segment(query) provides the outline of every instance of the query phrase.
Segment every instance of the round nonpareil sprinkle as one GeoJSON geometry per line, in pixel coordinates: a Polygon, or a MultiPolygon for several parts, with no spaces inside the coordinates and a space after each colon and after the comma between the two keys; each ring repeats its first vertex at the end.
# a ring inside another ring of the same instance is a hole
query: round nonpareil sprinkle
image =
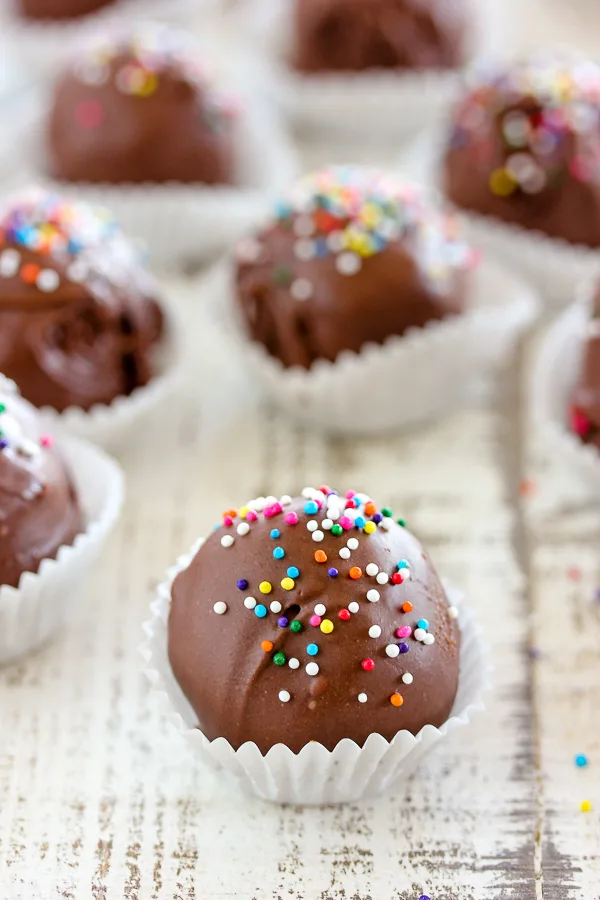
{"type": "Polygon", "coordinates": [[[281,612],[282,608],[282,604],[278,601],[272,601],[269,608],[271,612],[277,614],[281,612]]]}
{"type": "Polygon", "coordinates": [[[397,707],[401,707],[404,703],[404,699],[401,695],[397,693],[393,693],[390,697],[390,702],[393,706],[397,707]]]}
{"type": "Polygon", "coordinates": [[[378,602],[380,598],[380,592],[374,589],[370,589],[372,590],[367,591],[366,598],[371,602],[378,602]]]}
{"type": "Polygon", "coordinates": [[[214,612],[218,615],[223,615],[227,610],[227,604],[223,601],[218,601],[214,603],[213,608],[214,612]]]}
{"type": "Polygon", "coordinates": [[[351,613],[354,614],[358,613],[360,608],[359,603],[355,601],[352,601],[352,602],[348,604],[348,608],[351,613]]]}
{"type": "Polygon", "coordinates": [[[294,657],[291,657],[288,661],[288,666],[292,669],[298,669],[300,665],[300,663],[298,659],[294,657]]]}
{"type": "Polygon", "coordinates": [[[255,615],[259,618],[264,618],[267,614],[267,607],[262,604],[257,604],[254,608],[255,615]]]}
{"type": "Polygon", "coordinates": [[[381,636],[382,630],[380,626],[375,624],[369,628],[368,633],[371,638],[377,638],[381,636]]]}
{"type": "Polygon", "coordinates": [[[265,652],[271,652],[273,648],[273,643],[269,640],[263,640],[261,643],[261,649],[265,652]]]}
{"type": "Polygon", "coordinates": [[[244,600],[244,606],[248,609],[252,610],[256,607],[257,603],[256,599],[255,598],[251,596],[247,596],[244,600]]]}
{"type": "Polygon", "coordinates": [[[221,539],[221,545],[226,548],[230,547],[234,544],[234,540],[233,536],[229,535],[224,535],[221,539]]]}
{"type": "Polygon", "coordinates": [[[272,590],[272,586],[270,582],[266,581],[262,581],[259,585],[259,591],[264,594],[269,594],[272,590]]]}
{"type": "Polygon", "coordinates": [[[360,703],[366,703],[368,699],[368,697],[366,693],[362,692],[358,694],[357,698],[360,703]]]}
{"type": "Polygon", "coordinates": [[[309,662],[305,667],[306,673],[310,676],[316,676],[319,671],[319,665],[314,662],[309,662]]]}
{"type": "Polygon", "coordinates": [[[361,667],[366,671],[372,671],[375,667],[375,663],[373,659],[369,658],[365,658],[361,663],[361,667]]]}
{"type": "Polygon", "coordinates": [[[407,672],[405,672],[402,676],[402,680],[404,684],[409,685],[413,683],[413,677],[411,673],[407,672]]]}
{"type": "Polygon", "coordinates": [[[290,693],[286,690],[281,690],[278,695],[279,700],[284,703],[286,703],[290,701],[291,697],[290,693]]]}
{"type": "Polygon", "coordinates": [[[334,629],[334,625],[332,621],[328,619],[324,619],[320,624],[320,631],[326,634],[330,634],[334,629]]]}

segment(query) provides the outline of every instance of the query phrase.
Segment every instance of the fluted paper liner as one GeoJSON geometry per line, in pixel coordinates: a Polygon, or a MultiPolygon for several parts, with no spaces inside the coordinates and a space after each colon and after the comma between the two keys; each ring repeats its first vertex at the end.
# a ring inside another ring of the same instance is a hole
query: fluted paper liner
{"type": "Polygon", "coordinates": [[[506,362],[518,338],[534,319],[538,308],[536,295],[527,284],[490,260],[485,260],[472,274],[467,311],[387,339],[382,345],[366,344],[358,353],[345,351],[335,361],[319,360],[308,370],[298,367],[286,368],[260,345],[248,337],[235,307],[232,265],[225,263],[214,268],[203,289],[233,344],[232,352],[240,353],[249,372],[260,384],[267,396],[288,414],[301,421],[337,433],[369,433],[389,430],[445,415],[450,407],[465,399],[476,383],[506,362]]]}
{"type": "Polygon", "coordinates": [[[43,560],[37,573],[27,572],[22,575],[17,588],[5,585],[0,587],[0,664],[5,664],[45,643],[66,623],[72,610],[82,599],[81,587],[91,565],[99,554],[108,535],[118,519],[122,507],[124,488],[124,476],[118,464],[99,449],[90,444],[71,437],[57,438],[56,447],[67,465],[77,491],[86,529],[76,537],[72,545],[65,545],[59,548],[56,558],[43,560]]]}
{"type": "MultiPolygon", "coordinates": [[[[312,805],[352,802],[392,790],[399,781],[409,775],[423,756],[461,726],[468,724],[474,714],[484,709],[483,696],[489,687],[490,669],[484,644],[472,613],[467,607],[459,606],[459,620],[461,631],[460,670],[458,691],[450,718],[440,728],[425,725],[416,736],[402,729],[390,742],[376,733],[369,735],[362,749],[351,739],[342,739],[331,752],[318,742],[310,742],[296,755],[283,744],[275,745],[264,757],[255,743],[247,742],[236,751],[224,737],[209,741],[198,728],[195,714],[176,681],[169,664],[167,645],[167,624],[171,598],[171,585],[177,574],[188,566],[201,545],[201,540],[169,570],[152,606],[152,617],[145,625],[146,640],[142,647],[142,653],[147,665],[147,673],[165,714],[196,750],[203,761],[235,776],[240,786],[245,792],[273,802],[312,805]]],[[[451,587],[445,586],[450,602],[458,606],[463,596],[451,587]]]]}
{"type": "Polygon", "coordinates": [[[542,339],[532,370],[531,397],[533,418],[547,449],[554,459],[561,459],[570,471],[577,472],[593,491],[600,494],[600,452],[594,445],[586,444],[569,429],[568,412],[580,372],[587,325],[590,318],[589,300],[592,286],[587,283],[581,283],[578,293],[578,299],[553,322],[542,339]]]}

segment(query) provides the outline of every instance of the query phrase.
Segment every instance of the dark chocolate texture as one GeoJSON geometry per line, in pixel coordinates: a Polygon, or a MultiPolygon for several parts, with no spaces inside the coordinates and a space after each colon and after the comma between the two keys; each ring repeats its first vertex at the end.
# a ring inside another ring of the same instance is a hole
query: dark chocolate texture
{"type": "Polygon", "coordinates": [[[21,15],[27,18],[52,21],[72,19],[87,15],[107,6],[112,6],[116,0],[18,0],[18,8],[21,15]]]}

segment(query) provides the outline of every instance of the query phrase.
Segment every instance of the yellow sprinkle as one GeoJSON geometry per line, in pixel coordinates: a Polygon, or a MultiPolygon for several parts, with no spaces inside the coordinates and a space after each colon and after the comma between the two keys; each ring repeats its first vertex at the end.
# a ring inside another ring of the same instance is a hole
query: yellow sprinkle
{"type": "Polygon", "coordinates": [[[272,590],[272,584],[266,581],[264,581],[259,584],[259,591],[264,594],[269,594],[272,590]]]}
{"type": "Polygon", "coordinates": [[[289,591],[293,589],[295,585],[295,581],[289,577],[285,577],[281,582],[281,586],[284,590],[289,591]]]}
{"type": "Polygon", "coordinates": [[[141,83],[138,93],[141,96],[146,97],[152,95],[156,91],[158,84],[157,76],[153,73],[147,71],[145,81],[141,83]]]}
{"type": "Polygon", "coordinates": [[[492,193],[498,196],[508,196],[514,192],[517,186],[517,183],[507,170],[503,168],[497,168],[492,173],[489,180],[489,185],[492,193]]]}
{"type": "Polygon", "coordinates": [[[334,625],[332,621],[328,619],[323,619],[320,624],[320,629],[323,633],[327,634],[331,633],[334,629],[334,625]]]}
{"type": "Polygon", "coordinates": [[[592,804],[590,800],[585,800],[581,802],[580,807],[581,812],[585,813],[590,812],[591,812],[592,808],[592,804]]]}
{"type": "Polygon", "coordinates": [[[238,514],[240,518],[245,519],[249,509],[247,506],[244,506],[239,509],[238,514]]]}
{"type": "Polygon", "coordinates": [[[372,204],[367,203],[360,212],[359,219],[362,222],[370,229],[374,229],[378,225],[382,218],[381,212],[379,208],[372,204]]]}
{"type": "Polygon", "coordinates": [[[369,521],[364,525],[364,529],[363,529],[366,534],[370,534],[374,532],[376,530],[376,526],[374,522],[369,521]]]}

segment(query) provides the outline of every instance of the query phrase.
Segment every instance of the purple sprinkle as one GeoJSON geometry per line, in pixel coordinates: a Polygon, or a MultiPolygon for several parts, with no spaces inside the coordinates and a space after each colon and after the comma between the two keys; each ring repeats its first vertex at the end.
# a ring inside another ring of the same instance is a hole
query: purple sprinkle
{"type": "Polygon", "coordinates": [[[8,441],[4,439],[0,439],[0,449],[6,449],[8,446],[8,441]]]}
{"type": "Polygon", "coordinates": [[[337,577],[339,573],[337,569],[331,566],[328,570],[328,575],[333,578],[337,577]]]}
{"type": "Polygon", "coordinates": [[[372,517],[372,521],[377,524],[378,524],[382,521],[383,517],[380,513],[375,513],[372,517]]]}
{"type": "Polygon", "coordinates": [[[419,900],[430,900],[430,898],[429,897],[425,895],[421,895],[419,898],[419,900]]]}
{"type": "Polygon", "coordinates": [[[288,627],[289,623],[289,619],[287,617],[283,616],[278,619],[278,626],[282,628],[284,628],[288,627]]]}
{"type": "Polygon", "coordinates": [[[409,650],[409,645],[405,642],[400,642],[398,645],[400,653],[407,653],[409,650]]]}
{"type": "Polygon", "coordinates": [[[237,580],[237,586],[239,590],[246,590],[248,587],[249,582],[245,579],[241,579],[237,580]]]}

